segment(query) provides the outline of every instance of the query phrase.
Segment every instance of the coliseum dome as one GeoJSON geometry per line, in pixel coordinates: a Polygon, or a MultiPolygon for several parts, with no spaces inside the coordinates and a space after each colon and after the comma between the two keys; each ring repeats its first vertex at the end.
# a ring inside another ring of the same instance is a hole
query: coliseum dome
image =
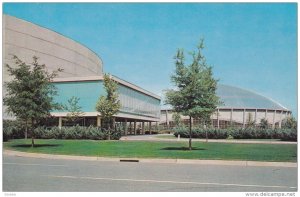
{"type": "Polygon", "coordinates": [[[252,109],[250,108],[257,109],[284,110],[288,110],[287,108],[269,98],[263,96],[257,93],[253,92],[240,88],[227,85],[218,84],[217,94],[223,103],[219,108],[245,108],[252,109]]]}
{"type": "MultiPolygon", "coordinates": [[[[227,85],[219,84],[216,92],[220,99],[222,103],[221,105],[217,107],[216,112],[211,116],[212,122],[214,127],[218,128],[239,127],[246,127],[250,121],[254,121],[257,126],[262,119],[266,119],[269,123],[269,127],[274,128],[281,128],[282,120],[291,115],[291,111],[277,102],[271,99],[254,92],[240,88],[227,85]]],[[[160,123],[168,127],[172,127],[174,124],[172,117],[173,110],[169,105],[165,105],[161,111],[161,118],[160,123]]],[[[188,117],[181,116],[183,120],[187,121],[188,117]]],[[[197,119],[193,121],[197,124],[197,119]]]]}

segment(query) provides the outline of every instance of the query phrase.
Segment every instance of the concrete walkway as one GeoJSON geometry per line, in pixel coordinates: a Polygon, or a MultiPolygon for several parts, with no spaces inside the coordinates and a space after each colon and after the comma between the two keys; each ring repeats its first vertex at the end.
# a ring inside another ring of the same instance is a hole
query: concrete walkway
{"type": "MultiPolygon", "coordinates": [[[[173,134],[156,134],[154,135],[134,135],[122,136],[120,140],[137,141],[177,141],[188,142],[189,139],[187,138],[175,138],[173,134]]],[[[212,142],[229,143],[238,143],[257,144],[297,144],[297,142],[281,141],[267,140],[243,140],[229,139],[231,140],[225,139],[208,139],[208,142],[212,142]]],[[[193,137],[192,141],[206,142],[206,139],[194,139],[193,137]]]]}
{"type": "Polygon", "coordinates": [[[6,155],[20,157],[42,158],[47,159],[59,159],[74,160],[97,161],[102,161],[129,162],[152,163],[166,163],[175,164],[173,163],[182,164],[187,164],[210,165],[219,165],[242,166],[246,166],[244,167],[250,166],[273,167],[289,167],[296,168],[298,163],[288,162],[270,162],[248,161],[241,161],[219,160],[204,160],[182,159],[160,159],[152,158],[154,159],[144,158],[128,158],[106,157],[99,157],[83,156],[61,155],[56,155],[36,153],[31,153],[23,152],[8,150],[3,150],[3,154],[6,155]]]}

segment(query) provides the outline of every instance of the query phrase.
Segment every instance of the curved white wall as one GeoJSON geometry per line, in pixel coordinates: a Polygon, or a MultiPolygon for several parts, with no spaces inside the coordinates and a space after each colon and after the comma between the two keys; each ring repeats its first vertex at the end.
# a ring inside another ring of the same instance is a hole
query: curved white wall
{"type": "MultiPolygon", "coordinates": [[[[5,66],[6,63],[13,67],[16,66],[12,60],[13,54],[28,64],[31,64],[33,60],[32,57],[36,55],[39,59],[38,62],[46,65],[47,70],[50,72],[59,68],[63,69],[63,72],[59,72],[58,78],[73,77],[101,76],[103,73],[103,64],[101,59],[92,51],[86,47],[74,41],[55,32],[23,20],[7,15],[3,15],[3,44],[2,48],[3,50],[2,54],[3,58],[3,82],[9,81],[11,77],[9,75],[5,66]]],[[[5,113],[6,106],[3,107],[3,118],[5,119],[12,118],[5,113]]],[[[3,92],[4,96],[6,91],[4,87],[3,92]]]]}
{"type": "MultiPolygon", "coordinates": [[[[39,63],[44,63],[50,72],[58,68],[62,68],[64,70],[59,75],[59,77],[66,77],[89,76],[102,75],[102,60],[93,52],[86,47],[70,39],[50,30],[31,23],[8,15],[3,15],[3,54],[4,62],[12,66],[14,65],[11,59],[13,55],[17,55],[19,58],[27,63],[31,63],[33,55],[39,57],[39,63]]],[[[6,69],[3,69],[4,82],[8,77],[6,69]]]]}

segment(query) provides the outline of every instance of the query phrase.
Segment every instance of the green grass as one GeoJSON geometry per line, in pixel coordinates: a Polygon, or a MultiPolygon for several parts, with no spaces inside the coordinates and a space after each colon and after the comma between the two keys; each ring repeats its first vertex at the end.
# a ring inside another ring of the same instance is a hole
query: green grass
{"type": "Polygon", "coordinates": [[[81,140],[34,140],[37,146],[32,148],[30,140],[12,140],[8,142],[4,142],[4,149],[11,149],[26,152],[30,152],[52,154],[75,155],[111,157],[126,157],[149,158],[173,158],[190,159],[237,160],[260,161],[280,161],[297,162],[297,144],[241,144],[231,143],[193,142],[193,146],[194,150],[190,151],[186,150],[188,143],[186,142],[174,142],[144,141],[103,141],[81,140]]]}
{"type": "MultiPolygon", "coordinates": [[[[268,141],[272,142],[277,141],[282,141],[279,139],[220,139],[220,140],[235,141],[268,141]]],[[[156,136],[155,137],[155,138],[164,139],[172,139],[174,140],[178,138],[173,135],[158,135],[156,136]]],[[[192,138],[195,139],[200,139],[205,140],[205,138],[192,138]]],[[[181,137],[180,139],[187,139],[187,140],[190,138],[185,138],[181,137]]],[[[211,139],[213,140],[217,140],[219,139],[211,139]]],[[[210,138],[209,140],[211,140],[210,138]]]]}
{"type": "MultiPolygon", "coordinates": [[[[173,135],[156,135],[155,138],[166,139],[176,139],[178,138],[173,135]]],[[[187,137],[186,139],[188,139],[187,137]]]]}

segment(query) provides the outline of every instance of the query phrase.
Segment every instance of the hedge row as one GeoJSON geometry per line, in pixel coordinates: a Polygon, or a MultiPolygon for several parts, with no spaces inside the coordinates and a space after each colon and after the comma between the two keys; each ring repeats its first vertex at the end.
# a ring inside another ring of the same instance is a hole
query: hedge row
{"type": "MultiPolygon", "coordinates": [[[[194,128],[193,130],[192,128],[192,138],[206,138],[206,133],[209,140],[210,139],[226,139],[230,138],[237,139],[280,139],[286,141],[297,141],[297,130],[295,129],[257,129],[253,128],[225,129],[217,129],[213,128],[209,129],[198,128],[194,128]]],[[[173,129],[175,130],[174,135],[177,137],[180,133],[180,136],[184,138],[188,138],[189,136],[189,129],[186,127],[181,127],[173,129]]]]}
{"type": "MultiPolygon", "coordinates": [[[[113,140],[119,140],[121,136],[121,129],[117,127],[116,131],[108,130],[95,127],[91,126],[89,127],[75,126],[73,127],[64,127],[60,128],[56,127],[48,128],[43,127],[39,127],[34,130],[34,137],[37,139],[83,139],[100,140],[104,140],[108,139],[110,133],[110,139],[113,140]]],[[[4,137],[3,140],[6,141],[10,139],[16,139],[15,135],[24,131],[24,130],[21,131],[16,129],[12,129],[12,127],[9,127],[3,130],[4,137]]],[[[17,138],[24,138],[24,135],[21,136],[17,138]]]]}
{"type": "Polygon", "coordinates": [[[74,126],[72,127],[61,127],[63,128],[53,127],[49,129],[48,129],[44,127],[40,127],[34,130],[34,134],[35,138],[42,139],[83,139],[100,140],[104,140],[108,139],[110,133],[110,139],[115,140],[119,140],[121,136],[121,131],[122,130],[118,129],[115,131],[111,130],[103,129],[97,127],[89,126],[91,127],[74,126]]]}
{"type": "Polygon", "coordinates": [[[20,122],[12,120],[4,120],[3,123],[3,141],[7,141],[9,139],[17,139],[24,138],[25,136],[25,132],[24,134],[25,129],[23,125],[20,122]]]}

